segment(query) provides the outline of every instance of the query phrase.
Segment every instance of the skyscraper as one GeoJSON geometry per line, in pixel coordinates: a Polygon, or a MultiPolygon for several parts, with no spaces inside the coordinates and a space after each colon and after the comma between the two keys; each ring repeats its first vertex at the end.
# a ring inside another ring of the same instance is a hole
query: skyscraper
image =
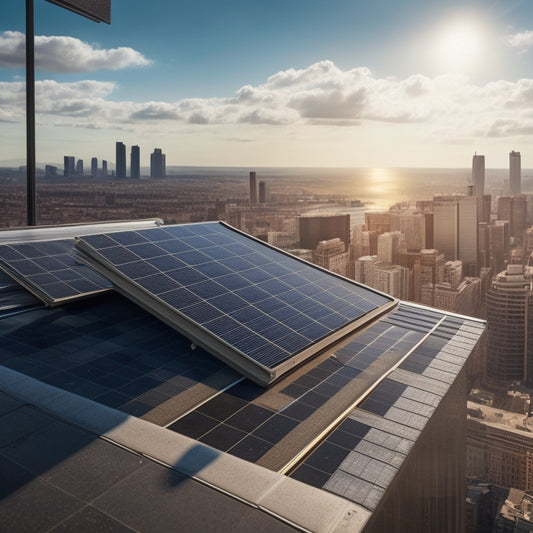
{"type": "Polygon", "coordinates": [[[533,358],[533,321],[527,319],[533,311],[533,293],[531,289],[531,273],[529,266],[525,268],[521,265],[509,265],[507,270],[503,271],[494,279],[490,288],[487,293],[487,379],[490,384],[506,388],[516,382],[526,380],[532,382],[533,358]]]}
{"type": "Polygon", "coordinates": [[[116,178],[126,178],[126,148],[123,142],[116,142],[116,178]]]}
{"type": "Polygon", "coordinates": [[[485,156],[476,154],[473,156],[472,167],[472,183],[474,187],[474,196],[483,197],[484,193],[485,171],[485,156]]]}
{"type": "Polygon", "coordinates": [[[479,197],[471,196],[458,197],[458,259],[462,261],[464,272],[467,276],[477,276],[478,246],[478,206],[480,206],[479,197]]]}
{"type": "Polygon", "coordinates": [[[91,176],[93,177],[97,177],[98,173],[98,161],[96,157],[93,157],[91,160],[91,176]]]}
{"type": "Polygon", "coordinates": [[[162,178],[166,176],[166,156],[162,153],[162,149],[156,147],[151,155],[150,161],[151,163],[151,172],[150,174],[152,178],[162,178]]]}
{"type": "Polygon", "coordinates": [[[268,183],[264,181],[260,181],[259,184],[259,203],[266,203],[270,202],[270,188],[268,183]]]}
{"type": "Polygon", "coordinates": [[[249,178],[250,200],[250,204],[257,204],[258,196],[257,185],[256,176],[256,172],[254,171],[250,171],[249,174],[249,178]]]}
{"type": "Polygon", "coordinates": [[[72,175],[75,174],[75,160],[74,156],[64,156],[64,176],[72,175]]]}
{"type": "Polygon", "coordinates": [[[102,174],[103,176],[107,176],[107,160],[102,160],[102,174]]]}
{"type": "Polygon", "coordinates": [[[439,252],[444,253],[446,260],[453,260],[457,259],[458,243],[458,211],[457,198],[454,196],[436,196],[433,203],[434,207],[434,224],[433,229],[434,235],[433,242],[434,246],[439,252]]]}
{"type": "Polygon", "coordinates": [[[78,159],[76,163],[76,174],[81,175],[85,174],[84,173],[83,161],[82,159],[78,159]]]}
{"type": "Polygon", "coordinates": [[[130,166],[130,174],[131,178],[140,178],[140,147],[137,145],[131,147],[130,166]]]}
{"type": "Polygon", "coordinates": [[[300,247],[307,249],[315,249],[319,242],[333,239],[337,237],[348,247],[350,244],[350,214],[339,214],[336,215],[299,216],[300,247]]]}
{"type": "Polygon", "coordinates": [[[521,193],[521,157],[520,152],[513,151],[509,153],[509,178],[510,196],[519,196],[521,193]]]}

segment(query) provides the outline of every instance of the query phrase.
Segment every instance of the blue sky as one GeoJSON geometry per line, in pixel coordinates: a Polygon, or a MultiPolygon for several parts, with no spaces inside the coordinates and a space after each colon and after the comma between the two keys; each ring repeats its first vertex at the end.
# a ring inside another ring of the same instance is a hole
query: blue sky
{"type": "MultiPolygon", "coordinates": [[[[522,151],[523,167],[531,166],[533,119],[533,4],[526,0],[396,0],[328,0],[213,1],[137,0],[112,0],[112,25],[97,24],[42,0],[35,0],[37,75],[37,160],[41,163],[59,163],[66,154],[85,159],[95,156],[114,162],[114,141],[140,145],[144,166],[155,146],[162,148],[170,165],[278,166],[344,166],[469,167],[473,152],[486,154],[488,168],[505,168],[510,150],[522,151]]],[[[0,163],[25,160],[23,35],[25,22],[24,1],[2,0],[0,11],[0,163]]]]}

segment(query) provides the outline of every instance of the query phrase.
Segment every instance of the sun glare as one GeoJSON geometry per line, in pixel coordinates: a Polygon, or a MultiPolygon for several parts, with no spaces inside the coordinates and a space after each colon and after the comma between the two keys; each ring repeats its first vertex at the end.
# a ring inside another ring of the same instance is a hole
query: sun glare
{"type": "Polygon", "coordinates": [[[450,24],[442,28],[438,34],[436,40],[435,53],[438,66],[448,72],[465,72],[472,68],[481,59],[482,53],[482,33],[480,28],[473,22],[466,20],[462,20],[450,24]]]}

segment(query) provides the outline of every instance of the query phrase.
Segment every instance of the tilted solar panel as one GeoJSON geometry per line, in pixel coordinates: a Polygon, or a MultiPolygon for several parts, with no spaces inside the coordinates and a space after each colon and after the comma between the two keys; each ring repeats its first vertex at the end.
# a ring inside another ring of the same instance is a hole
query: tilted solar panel
{"type": "Polygon", "coordinates": [[[75,252],[72,239],[62,239],[50,241],[37,241],[26,243],[16,243],[0,245],[0,267],[14,279],[46,304],[52,306],[66,301],[99,293],[112,289],[111,283],[95,271],[83,264],[77,263],[75,259],[75,252]]]}
{"type": "Polygon", "coordinates": [[[168,226],[145,230],[79,237],[75,243],[82,259],[109,279],[126,295],[258,383],[267,384],[306,358],[323,349],[331,342],[376,314],[396,304],[394,299],[319,268],[263,243],[219,222],[168,226]]]}

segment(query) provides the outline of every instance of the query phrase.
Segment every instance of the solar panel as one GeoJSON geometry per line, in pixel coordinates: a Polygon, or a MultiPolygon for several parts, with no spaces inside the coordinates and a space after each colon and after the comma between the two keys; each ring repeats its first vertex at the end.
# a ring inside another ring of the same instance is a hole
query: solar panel
{"type": "Polygon", "coordinates": [[[368,319],[374,311],[395,305],[394,299],[302,261],[219,222],[168,226],[153,229],[79,237],[75,243],[82,259],[109,279],[126,295],[255,381],[265,385],[368,319]]]}
{"type": "Polygon", "coordinates": [[[106,231],[123,231],[127,229],[137,229],[152,228],[163,223],[158,219],[96,223],[81,225],[46,226],[17,229],[0,229],[0,269],[46,304],[52,306],[110,290],[113,286],[110,282],[92,269],[75,260],[74,235],[99,234],[106,231]]]}
{"type": "Polygon", "coordinates": [[[52,306],[62,303],[66,301],[99,293],[112,289],[111,283],[86,265],[76,263],[72,239],[61,239],[61,240],[24,243],[17,243],[0,245],[0,267],[14,279],[46,304],[52,306]]]}

